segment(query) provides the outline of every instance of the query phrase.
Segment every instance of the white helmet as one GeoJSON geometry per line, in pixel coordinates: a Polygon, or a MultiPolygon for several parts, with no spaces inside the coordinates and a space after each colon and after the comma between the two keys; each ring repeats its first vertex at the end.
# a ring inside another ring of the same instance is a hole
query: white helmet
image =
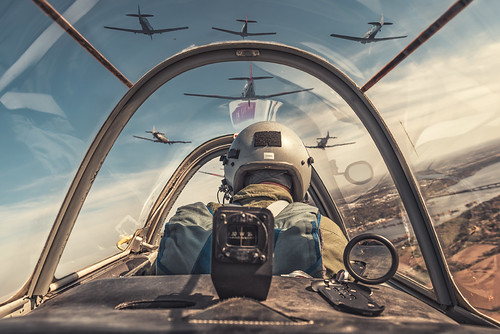
{"type": "Polygon", "coordinates": [[[313,162],[300,138],[292,130],[280,123],[268,121],[263,121],[248,126],[239,133],[233,142],[226,156],[222,158],[224,166],[225,182],[230,188],[234,194],[241,190],[245,185],[245,179],[249,172],[260,170],[270,170],[285,171],[291,176],[292,182],[291,192],[294,201],[302,201],[310,184],[312,163],[313,162]]]}

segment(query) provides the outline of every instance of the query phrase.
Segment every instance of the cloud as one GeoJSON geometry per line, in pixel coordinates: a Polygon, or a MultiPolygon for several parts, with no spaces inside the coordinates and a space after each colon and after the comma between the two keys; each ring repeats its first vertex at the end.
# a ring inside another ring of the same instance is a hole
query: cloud
{"type": "Polygon", "coordinates": [[[398,141],[402,148],[413,150],[409,145],[406,132],[416,146],[420,160],[430,159],[436,156],[470,147],[498,138],[498,130],[490,124],[498,124],[498,97],[500,93],[500,82],[491,70],[498,67],[497,55],[500,51],[500,43],[497,42],[480,48],[470,48],[469,53],[446,55],[418,62],[403,63],[375,86],[367,92],[398,141]],[[445,138],[455,140],[452,145],[445,138]],[[473,135],[481,132],[481,136],[473,135]]]}
{"type": "Polygon", "coordinates": [[[436,140],[463,135],[487,123],[494,116],[494,112],[490,112],[478,116],[474,115],[453,120],[440,122],[425,128],[419,136],[415,145],[417,148],[421,145],[436,140]]]}
{"type": "MultiPolygon", "coordinates": [[[[63,197],[61,193],[53,194],[46,194],[21,202],[0,206],[0,215],[2,218],[2,234],[0,238],[2,247],[0,248],[11,249],[9,243],[13,242],[17,245],[24,244],[24,238],[38,231],[43,231],[47,233],[60,207],[63,197]]],[[[8,254],[8,252],[2,252],[2,254],[8,254]]],[[[45,240],[40,241],[43,244],[45,240]]],[[[30,245],[26,245],[22,247],[27,247],[30,245]]]]}

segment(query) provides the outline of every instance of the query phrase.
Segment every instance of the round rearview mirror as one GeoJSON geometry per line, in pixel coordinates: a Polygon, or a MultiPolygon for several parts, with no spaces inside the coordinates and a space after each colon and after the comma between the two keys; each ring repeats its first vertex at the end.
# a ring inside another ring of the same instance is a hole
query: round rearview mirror
{"type": "Polygon", "coordinates": [[[358,161],[348,165],[345,170],[344,175],[347,181],[353,184],[360,185],[367,183],[373,178],[373,169],[369,163],[365,161],[358,161]]]}
{"type": "Polygon", "coordinates": [[[351,276],[357,281],[367,284],[380,284],[390,279],[396,273],[399,263],[399,259],[393,244],[383,236],[375,234],[361,234],[349,241],[344,251],[343,259],[345,267],[351,276]]]}

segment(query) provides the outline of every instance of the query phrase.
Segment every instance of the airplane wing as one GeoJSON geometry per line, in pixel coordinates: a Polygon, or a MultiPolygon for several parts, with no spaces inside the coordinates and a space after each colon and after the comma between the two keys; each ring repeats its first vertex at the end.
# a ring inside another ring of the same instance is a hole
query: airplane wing
{"type": "MultiPolygon", "coordinates": [[[[184,95],[191,96],[205,97],[212,98],[216,98],[230,100],[245,100],[250,99],[240,96],[235,97],[233,96],[211,95],[206,94],[202,94],[184,93],[184,95]]],[[[274,94],[264,95],[257,95],[254,97],[250,98],[251,100],[262,99],[279,96],[285,95],[307,91],[311,90],[314,88],[310,88],[308,89],[304,89],[286,92],[282,92],[274,94]]]]}
{"type": "Polygon", "coordinates": [[[348,142],[346,143],[341,143],[339,144],[327,145],[323,147],[328,148],[334,147],[348,145],[355,144],[355,142],[348,142]]]}
{"type": "Polygon", "coordinates": [[[304,89],[292,91],[278,93],[266,95],[257,95],[256,94],[255,99],[264,99],[272,97],[280,96],[285,95],[297,93],[305,91],[309,91],[313,89],[314,88],[307,88],[309,89],[304,89]]]}
{"type": "Polygon", "coordinates": [[[133,137],[146,140],[154,142],[159,142],[159,140],[155,140],[148,138],[137,136],[134,135],[133,137]]]}
{"type": "Polygon", "coordinates": [[[237,31],[233,31],[220,28],[212,27],[212,29],[224,32],[233,34],[241,36],[243,36],[243,34],[241,32],[237,31]]]}
{"type": "Polygon", "coordinates": [[[354,142],[346,142],[348,143],[343,143],[330,145],[320,146],[319,145],[309,146],[305,145],[306,148],[318,148],[322,149],[334,147],[347,145],[354,144],[356,143],[354,142]]]}
{"type": "Polygon", "coordinates": [[[378,38],[374,38],[370,40],[374,42],[381,41],[396,39],[405,38],[408,36],[406,35],[404,36],[396,36],[392,37],[378,38]]]}
{"type": "Polygon", "coordinates": [[[350,36],[334,34],[331,34],[330,36],[338,38],[346,39],[361,42],[365,41],[368,42],[376,42],[388,40],[404,38],[408,36],[399,36],[380,38],[367,38],[350,36]]]}
{"type": "Polygon", "coordinates": [[[267,35],[274,35],[277,33],[275,32],[266,32],[262,33],[246,33],[247,36],[252,36],[267,35]]]}
{"type": "Polygon", "coordinates": [[[114,27],[104,26],[104,28],[109,29],[123,31],[137,33],[144,33],[144,30],[130,29],[124,28],[120,28],[114,27]]]}
{"type": "Polygon", "coordinates": [[[191,96],[206,97],[210,98],[214,98],[230,100],[236,100],[245,99],[241,96],[236,97],[232,96],[226,96],[216,95],[198,94],[188,93],[184,93],[184,95],[191,96]]]}
{"type": "Polygon", "coordinates": [[[157,29],[151,30],[151,33],[156,33],[160,34],[166,32],[181,30],[190,28],[186,26],[184,27],[180,27],[164,29],[157,29]]]}
{"type": "Polygon", "coordinates": [[[191,143],[191,141],[172,141],[168,140],[170,141],[164,142],[161,143],[168,144],[183,143],[191,143]]]}
{"type": "Polygon", "coordinates": [[[359,37],[350,36],[335,34],[331,34],[330,36],[334,37],[339,38],[350,40],[361,42],[363,41],[367,41],[370,39],[359,37]]]}

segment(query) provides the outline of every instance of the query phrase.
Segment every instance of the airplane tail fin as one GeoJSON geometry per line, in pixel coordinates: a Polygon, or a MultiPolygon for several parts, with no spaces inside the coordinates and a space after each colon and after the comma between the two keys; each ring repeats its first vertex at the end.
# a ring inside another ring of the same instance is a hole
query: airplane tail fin
{"type": "Polygon", "coordinates": [[[155,133],[156,131],[155,132],[155,127],[153,124],[153,128],[152,131],[144,131],[147,133],[155,133]]]}
{"type": "Polygon", "coordinates": [[[382,13],[380,19],[378,22],[368,22],[368,24],[378,26],[391,25],[394,23],[390,22],[386,22],[385,23],[384,18],[382,13]]]}
{"type": "Polygon", "coordinates": [[[329,131],[327,131],[326,139],[328,140],[329,139],[335,139],[338,137],[334,136],[330,136],[329,131]]]}
{"type": "Polygon", "coordinates": [[[141,14],[139,4],[138,7],[138,13],[136,14],[126,14],[126,16],[137,17],[152,17],[155,15],[149,14],[141,14]]]}

